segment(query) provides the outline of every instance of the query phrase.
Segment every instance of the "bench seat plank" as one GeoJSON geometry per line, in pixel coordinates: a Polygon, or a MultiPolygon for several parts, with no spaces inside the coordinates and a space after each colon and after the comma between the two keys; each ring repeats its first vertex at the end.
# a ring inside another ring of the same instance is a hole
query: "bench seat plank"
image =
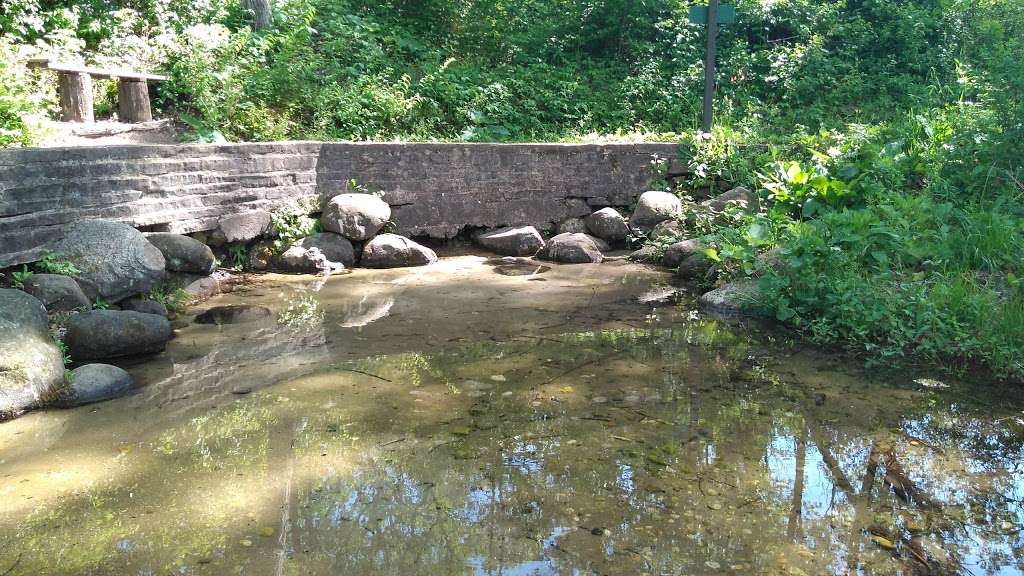
{"type": "Polygon", "coordinates": [[[31,59],[28,63],[29,68],[41,68],[63,73],[84,73],[96,78],[114,78],[141,81],[163,81],[169,78],[164,75],[152,74],[120,69],[107,69],[91,67],[75,64],[53,62],[45,58],[31,59]]]}

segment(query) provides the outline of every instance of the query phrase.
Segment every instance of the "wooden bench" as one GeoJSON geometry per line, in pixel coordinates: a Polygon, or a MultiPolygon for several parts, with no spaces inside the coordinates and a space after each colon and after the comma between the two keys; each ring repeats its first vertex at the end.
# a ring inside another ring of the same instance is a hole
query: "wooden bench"
{"type": "Polygon", "coordinates": [[[127,123],[147,122],[153,120],[147,81],[167,81],[167,76],[116,69],[103,69],[74,64],[59,63],[46,58],[37,58],[29,61],[28,67],[56,71],[59,76],[59,89],[63,121],[72,122],[90,123],[94,122],[92,78],[106,79],[115,78],[119,81],[119,121],[127,123]]]}

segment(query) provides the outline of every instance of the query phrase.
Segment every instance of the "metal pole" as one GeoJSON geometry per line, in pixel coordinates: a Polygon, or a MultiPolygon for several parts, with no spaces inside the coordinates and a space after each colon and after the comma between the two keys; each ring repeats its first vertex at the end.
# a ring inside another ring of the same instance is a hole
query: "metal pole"
{"type": "Polygon", "coordinates": [[[718,14],[719,0],[709,0],[707,15],[707,41],[705,71],[705,88],[703,110],[703,130],[706,134],[711,131],[713,120],[713,99],[715,90],[716,68],[716,44],[718,28],[718,14]]]}

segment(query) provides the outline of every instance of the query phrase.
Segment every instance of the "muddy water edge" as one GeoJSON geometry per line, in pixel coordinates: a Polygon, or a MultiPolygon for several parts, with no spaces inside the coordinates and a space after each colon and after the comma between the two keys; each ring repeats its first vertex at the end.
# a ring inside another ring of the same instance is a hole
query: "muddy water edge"
{"type": "Polygon", "coordinates": [[[952,380],[935,374],[866,370],[861,362],[817,350],[756,323],[715,318],[698,311],[691,297],[672,288],[665,273],[622,261],[583,266],[535,265],[461,255],[421,269],[361,271],[327,280],[271,276],[193,311],[215,321],[183,325],[165,355],[124,365],[142,386],[129,397],[72,410],[36,412],[0,426],[0,574],[237,574],[241,575],[364,574],[1021,574],[1024,570],[1024,425],[1021,393],[998,384],[952,380]]]}

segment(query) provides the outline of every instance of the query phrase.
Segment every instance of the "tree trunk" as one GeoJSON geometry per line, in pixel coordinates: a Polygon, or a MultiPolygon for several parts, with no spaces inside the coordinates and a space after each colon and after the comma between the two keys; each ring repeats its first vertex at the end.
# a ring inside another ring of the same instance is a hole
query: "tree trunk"
{"type": "Polygon", "coordinates": [[[94,120],[92,80],[90,74],[80,73],[59,73],[59,87],[61,108],[62,112],[61,119],[66,122],[92,123],[94,120]]]}
{"type": "Polygon", "coordinates": [[[122,78],[119,82],[119,117],[121,122],[128,123],[136,123],[147,122],[153,120],[147,84],[145,80],[131,80],[122,78]]]}
{"type": "Polygon", "coordinates": [[[270,27],[272,22],[272,13],[270,0],[243,0],[242,4],[245,9],[252,12],[253,17],[252,21],[253,29],[258,31],[266,29],[270,27]]]}

